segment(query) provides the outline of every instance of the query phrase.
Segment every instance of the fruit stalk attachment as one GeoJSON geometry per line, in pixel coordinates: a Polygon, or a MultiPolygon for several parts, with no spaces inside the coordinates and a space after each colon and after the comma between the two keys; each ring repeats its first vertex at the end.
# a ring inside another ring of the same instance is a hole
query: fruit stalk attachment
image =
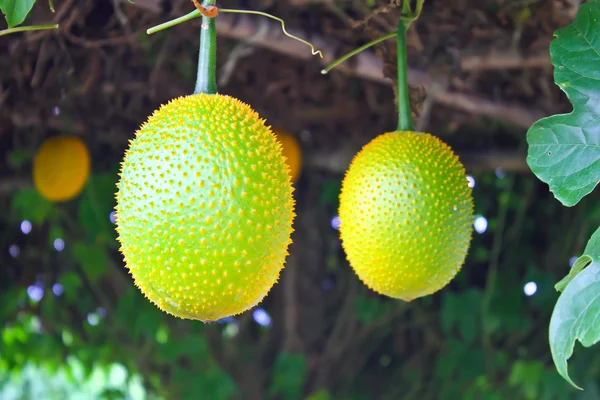
{"type": "Polygon", "coordinates": [[[408,29],[413,21],[419,17],[423,4],[423,0],[417,0],[416,10],[413,12],[410,4],[410,0],[403,0],[402,11],[399,21],[396,34],[397,40],[397,72],[398,76],[397,89],[398,115],[398,131],[413,131],[414,127],[412,117],[410,106],[410,94],[408,84],[407,46],[406,39],[408,29]]]}
{"type": "MultiPolygon", "coordinates": [[[[203,15],[200,36],[199,56],[198,63],[197,79],[194,94],[206,93],[207,94],[217,94],[216,75],[216,31],[215,18],[203,15]]],[[[214,9],[215,5],[215,0],[205,0],[202,8],[210,9],[214,9]]]]}

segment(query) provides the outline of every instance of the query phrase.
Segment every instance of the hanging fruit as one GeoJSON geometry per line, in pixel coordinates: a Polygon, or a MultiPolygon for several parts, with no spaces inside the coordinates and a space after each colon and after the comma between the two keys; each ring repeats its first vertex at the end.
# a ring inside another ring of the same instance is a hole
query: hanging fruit
{"type": "MultiPolygon", "coordinates": [[[[293,187],[281,145],[263,119],[247,105],[235,98],[216,93],[216,34],[214,17],[219,13],[213,1],[197,7],[202,19],[197,83],[194,94],[178,98],[162,106],[140,127],[125,154],[118,184],[116,215],[117,228],[126,266],[142,293],[160,309],[175,316],[209,322],[244,312],[259,303],[267,294],[277,281],[287,256],[294,215],[293,187]]],[[[153,31],[176,24],[170,22],[153,31]]]]}
{"type": "Polygon", "coordinates": [[[34,186],[43,197],[53,202],[64,202],[72,199],[81,193],[88,179],[90,172],[90,155],[87,147],[81,139],[68,136],[57,136],[45,140],[36,153],[33,162],[33,178],[34,186]]]}
{"type": "MultiPolygon", "coordinates": [[[[408,301],[436,292],[446,286],[460,270],[466,257],[472,236],[473,202],[463,166],[450,147],[429,133],[414,132],[408,96],[406,49],[406,31],[411,22],[418,17],[422,4],[420,0],[414,14],[406,0],[396,35],[398,47],[398,89],[399,123],[398,130],[380,135],[363,147],[350,164],[342,183],[339,211],[341,241],[349,262],[357,275],[369,288],[383,295],[408,301]]],[[[393,35],[387,35],[365,46],[360,51],[393,35]]],[[[341,62],[336,60],[324,73],[341,62]]]]}
{"type": "Polygon", "coordinates": [[[282,151],[289,169],[292,182],[296,182],[299,178],[301,174],[302,164],[302,153],[298,142],[295,137],[281,130],[274,130],[275,135],[282,146],[282,151]]]}

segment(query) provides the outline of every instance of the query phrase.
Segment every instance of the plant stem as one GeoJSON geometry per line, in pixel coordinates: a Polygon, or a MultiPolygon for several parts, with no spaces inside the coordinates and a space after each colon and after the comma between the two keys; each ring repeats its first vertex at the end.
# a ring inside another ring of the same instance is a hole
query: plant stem
{"type": "Polygon", "coordinates": [[[11,28],[3,30],[0,30],[0,36],[6,35],[19,32],[40,30],[55,29],[59,27],[59,25],[57,24],[50,24],[46,25],[24,26],[19,27],[11,28]]]}
{"type": "Polygon", "coordinates": [[[147,34],[149,35],[169,28],[188,21],[201,16],[200,12],[197,10],[195,10],[185,15],[158,25],[151,28],[147,30],[147,34]]]}
{"type": "Polygon", "coordinates": [[[397,87],[398,117],[398,131],[414,131],[414,126],[410,106],[410,94],[408,84],[407,45],[406,38],[408,29],[412,23],[419,18],[423,6],[424,0],[416,0],[416,7],[413,12],[411,5],[411,0],[403,0],[402,10],[397,29],[397,70],[398,78],[397,87]]]}
{"type": "Polygon", "coordinates": [[[399,22],[396,34],[397,40],[397,71],[398,75],[397,90],[398,116],[398,131],[411,131],[414,129],[410,105],[410,100],[408,82],[407,48],[406,39],[407,30],[410,24],[411,23],[401,18],[399,22]]]}
{"type": "Polygon", "coordinates": [[[373,46],[388,39],[392,38],[396,36],[395,32],[385,35],[370,42],[350,52],[331,63],[327,66],[320,72],[323,74],[327,74],[331,70],[348,59],[373,46]]]}
{"type": "MultiPolygon", "coordinates": [[[[198,66],[197,79],[194,94],[204,93],[209,94],[217,94],[216,75],[216,29],[215,18],[208,18],[203,16],[201,28],[198,66]]],[[[215,5],[216,0],[205,0],[203,6],[206,7],[215,5]]]]}

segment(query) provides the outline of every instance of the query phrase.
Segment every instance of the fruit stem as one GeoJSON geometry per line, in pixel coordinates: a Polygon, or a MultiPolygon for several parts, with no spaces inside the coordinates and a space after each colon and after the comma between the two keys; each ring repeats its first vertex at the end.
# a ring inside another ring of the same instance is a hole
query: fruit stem
{"type": "Polygon", "coordinates": [[[398,75],[397,90],[398,114],[398,131],[411,131],[414,129],[411,111],[408,81],[407,48],[406,50],[406,35],[408,24],[405,24],[401,21],[398,25],[396,36],[397,36],[397,71],[398,75]]]}
{"type": "Polygon", "coordinates": [[[397,40],[397,72],[398,76],[397,89],[398,115],[398,131],[413,131],[414,127],[412,117],[410,105],[410,94],[408,84],[407,44],[406,39],[408,29],[412,23],[419,17],[423,4],[424,0],[417,0],[416,10],[413,12],[410,4],[412,0],[403,0],[402,11],[399,21],[396,34],[397,40]]]}
{"type": "MultiPolygon", "coordinates": [[[[197,79],[194,94],[204,93],[209,94],[217,94],[216,73],[216,29],[215,18],[209,18],[202,15],[202,23],[201,27],[197,79]]],[[[203,7],[215,6],[216,0],[204,0],[203,7]]]]}

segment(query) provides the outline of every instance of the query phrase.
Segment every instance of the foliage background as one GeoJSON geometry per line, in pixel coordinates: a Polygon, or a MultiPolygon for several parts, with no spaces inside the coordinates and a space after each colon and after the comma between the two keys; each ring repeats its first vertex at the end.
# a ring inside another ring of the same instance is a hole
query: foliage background
{"type": "MultiPolygon", "coordinates": [[[[304,169],[296,191],[298,214],[291,254],[281,280],[258,310],[214,325],[174,319],[156,309],[136,290],[122,265],[111,220],[118,164],[136,127],[164,101],[190,92],[194,84],[198,20],[149,37],[146,28],[192,10],[188,1],[55,1],[55,15],[40,1],[27,19],[36,23],[57,20],[60,30],[0,37],[0,227],[0,398],[47,398],[290,399],[600,399],[600,365],[595,348],[581,352],[578,345],[569,371],[586,390],[578,393],[558,376],[551,361],[547,336],[550,315],[557,296],[552,285],[567,273],[571,258],[580,254],[600,221],[597,193],[588,196],[574,208],[564,208],[524,164],[526,126],[541,116],[571,110],[567,101],[553,83],[551,64],[544,58],[553,32],[573,20],[573,2],[474,0],[427,1],[423,15],[409,34],[409,64],[424,78],[428,90],[414,86],[414,112],[420,125],[449,143],[463,158],[474,180],[475,212],[487,220],[487,231],[475,234],[467,262],[454,282],[438,294],[406,304],[375,295],[360,284],[347,264],[333,223],[340,181],[351,156],[376,135],[396,127],[394,92],[383,79],[362,79],[347,71],[321,76],[319,60],[283,55],[268,46],[243,47],[224,33],[219,40],[220,91],[249,102],[269,123],[296,135],[304,151],[304,169]],[[82,136],[92,152],[93,176],[79,198],[58,206],[45,202],[31,186],[31,159],[44,138],[59,134],[82,136]],[[536,294],[526,297],[523,288],[529,281],[537,284],[536,294]],[[480,107],[464,107],[463,99],[478,99],[480,107]],[[489,60],[515,60],[511,66],[489,60]]],[[[222,1],[220,6],[253,8],[280,16],[305,37],[324,37],[332,52],[340,54],[394,28],[397,12],[384,1],[222,1]]],[[[394,43],[377,48],[385,74],[393,78],[394,43]]]]}

